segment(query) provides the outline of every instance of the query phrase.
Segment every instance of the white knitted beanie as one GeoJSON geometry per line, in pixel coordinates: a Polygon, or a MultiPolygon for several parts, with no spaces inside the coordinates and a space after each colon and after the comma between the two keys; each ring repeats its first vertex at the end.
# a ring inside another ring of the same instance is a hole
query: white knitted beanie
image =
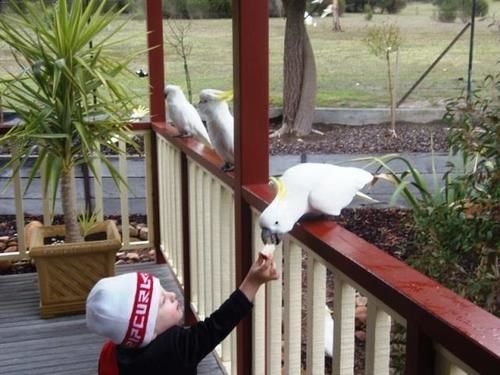
{"type": "Polygon", "coordinates": [[[131,348],[146,346],[153,340],[161,289],[159,279],[146,273],[129,273],[101,279],[92,289],[87,299],[86,308],[86,319],[87,327],[93,332],[103,336],[118,344],[131,348]]]}

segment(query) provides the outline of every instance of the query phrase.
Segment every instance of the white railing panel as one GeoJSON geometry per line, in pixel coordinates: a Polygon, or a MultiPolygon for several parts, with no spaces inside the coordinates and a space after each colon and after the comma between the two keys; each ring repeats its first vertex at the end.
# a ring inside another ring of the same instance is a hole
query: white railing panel
{"type": "MultiPolygon", "coordinates": [[[[52,201],[52,197],[48,195],[48,190],[45,190],[44,187],[47,182],[47,177],[45,173],[44,173],[47,161],[46,160],[42,163],[41,172],[42,170],[41,177],[41,195],[43,198],[42,208],[43,214],[43,225],[50,225],[52,221],[51,213],[52,201]]],[[[98,216],[98,219],[102,221],[104,219],[98,216]]],[[[26,246],[30,246],[27,243],[26,246]]]]}
{"type": "Polygon", "coordinates": [[[174,206],[174,181],[175,177],[174,175],[175,153],[179,152],[167,142],[167,156],[165,162],[166,166],[165,173],[162,183],[165,184],[165,191],[166,195],[165,198],[166,206],[165,208],[168,220],[166,223],[167,231],[167,250],[168,258],[173,270],[177,275],[177,254],[174,249],[174,238],[176,234],[175,229],[175,218],[173,206],[174,206]]]}
{"type": "Polygon", "coordinates": [[[147,242],[151,245],[155,243],[156,241],[155,235],[157,223],[154,222],[154,207],[153,200],[150,198],[153,197],[153,175],[156,171],[153,171],[152,149],[152,145],[151,132],[149,131],[143,134],[144,143],[145,167],[145,190],[146,192],[145,196],[147,197],[146,202],[147,221],[148,231],[148,238],[147,242]]]}
{"type": "Polygon", "coordinates": [[[379,308],[377,306],[369,297],[367,307],[368,307],[366,329],[366,353],[365,374],[376,374],[389,373],[390,365],[390,344],[391,318],[386,312],[379,308]]]}
{"type": "MultiPolygon", "coordinates": [[[[280,375],[282,366],[282,325],[283,321],[282,314],[282,287],[280,282],[277,281],[266,284],[266,303],[267,307],[266,322],[266,362],[267,374],[274,375],[280,375]]],[[[282,245],[276,247],[274,254],[274,259],[278,273],[281,275],[282,261],[282,245]]],[[[260,250],[260,232],[256,241],[259,245],[258,250],[260,250]]]]}
{"type": "Polygon", "coordinates": [[[203,204],[201,205],[203,210],[203,235],[205,247],[202,250],[204,259],[205,273],[204,271],[205,277],[204,285],[205,291],[205,313],[208,317],[214,309],[213,302],[212,265],[213,261],[212,256],[212,243],[211,238],[212,234],[211,232],[212,228],[211,223],[212,219],[211,214],[211,209],[212,205],[211,198],[212,176],[203,169],[200,168],[203,174],[203,204]]]}
{"type": "Polygon", "coordinates": [[[284,374],[299,374],[301,370],[301,333],[302,299],[301,295],[302,285],[302,249],[294,242],[290,241],[290,236],[285,236],[283,243],[284,262],[283,279],[283,288],[284,310],[283,314],[284,334],[284,374]]]}
{"type": "MultiPolygon", "coordinates": [[[[19,256],[25,256],[27,244],[25,243],[24,220],[24,216],[23,199],[16,199],[16,225],[18,236],[18,241],[17,243],[19,256]]],[[[14,189],[16,197],[23,197],[23,190],[21,181],[20,170],[14,175],[14,189]]],[[[2,258],[6,258],[5,256],[2,258]]]]}
{"type": "Polygon", "coordinates": [[[94,188],[94,210],[97,216],[98,220],[104,220],[103,193],[103,184],[102,163],[100,159],[94,158],[92,162],[92,166],[95,172],[93,184],[94,188]]]}
{"type": "Polygon", "coordinates": [[[174,162],[173,169],[174,173],[172,177],[173,189],[173,212],[175,216],[175,219],[172,226],[174,231],[173,245],[175,250],[176,258],[176,265],[178,272],[178,278],[181,285],[184,285],[184,271],[183,267],[184,263],[183,248],[182,216],[182,202],[181,169],[181,153],[176,150],[173,158],[174,162]]]}
{"type": "Polygon", "coordinates": [[[158,182],[159,188],[158,192],[159,198],[159,209],[160,241],[160,249],[166,260],[167,258],[167,246],[166,242],[169,237],[164,235],[167,233],[167,221],[166,199],[164,178],[166,166],[165,167],[166,154],[167,146],[165,140],[161,137],[157,137],[157,152],[158,162],[157,160],[158,170],[157,172],[158,176],[158,182]]]}
{"type": "MultiPolygon", "coordinates": [[[[223,185],[220,185],[220,208],[219,212],[220,218],[220,253],[221,251],[220,262],[221,274],[220,281],[221,299],[225,300],[234,289],[234,272],[235,268],[234,257],[234,233],[232,229],[231,230],[234,216],[234,200],[232,191],[228,189],[223,185]]],[[[221,359],[226,369],[230,372],[232,363],[232,349],[236,336],[234,331],[221,343],[221,359]]]]}
{"type": "Polygon", "coordinates": [[[194,235],[196,239],[197,265],[198,275],[198,282],[197,286],[198,290],[198,316],[203,320],[207,313],[206,308],[205,285],[205,263],[204,265],[205,249],[206,249],[203,235],[205,230],[204,225],[203,198],[203,189],[204,171],[196,163],[194,181],[195,195],[195,200],[189,204],[194,206],[195,213],[196,231],[191,235],[194,235]]]}
{"type": "MultiPolygon", "coordinates": [[[[151,183],[152,179],[151,140],[149,130],[144,130],[133,133],[144,138],[144,158],[145,168],[144,183],[146,207],[146,214],[148,218],[148,239],[131,241],[129,230],[129,213],[130,209],[129,200],[129,192],[125,183],[120,183],[119,191],[120,201],[120,212],[122,224],[122,241],[123,245],[122,250],[129,250],[146,248],[151,247],[154,242],[153,204],[151,199],[153,187],[151,183]]],[[[22,180],[19,172],[13,179],[14,203],[16,210],[16,224],[18,239],[18,247],[19,251],[15,253],[11,253],[7,256],[0,255],[1,259],[22,259],[28,256],[27,248],[28,244],[25,243],[24,230],[24,192],[22,186],[22,180]]],[[[96,174],[93,178],[94,210],[98,220],[103,220],[104,216],[104,203],[102,163],[98,160],[94,159],[92,167],[96,174]]],[[[42,190],[40,195],[42,198],[42,209],[43,221],[45,225],[50,225],[52,221],[52,197],[47,195],[43,189],[45,182],[45,176],[42,169],[40,180],[34,182],[40,184],[42,190]]],[[[118,164],[117,169],[126,183],[128,180],[128,154],[122,153],[117,156],[110,156],[114,164],[118,159],[118,164]]],[[[119,147],[122,151],[126,151],[126,143],[119,141],[119,147]]],[[[164,147],[159,140],[158,145],[160,150],[164,147]]],[[[159,161],[163,158],[161,150],[159,152],[159,161]]]]}
{"type": "MultiPolygon", "coordinates": [[[[230,283],[231,290],[234,290],[236,287],[236,267],[235,250],[235,221],[234,208],[235,204],[234,199],[234,194],[230,188],[226,188],[231,192],[231,212],[229,218],[229,235],[232,240],[231,242],[232,250],[230,253],[231,268],[230,283]]],[[[237,357],[237,335],[236,330],[233,330],[231,334],[231,374],[237,374],[237,366],[238,362],[237,357]]]]}
{"type": "MultiPolygon", "coordinates": [[[[126,184],[120,182],[120,208],[121,214],[122,236],[122,242],[124,247],[126,248],[130,245],[129,224],[129,216],[128,193],[128,189],[126,184]]],[[[119,161],[119,166],[118,170],[124,180],[125,183],[128,183],[128,177],[127,179],[128,171],[127,165],[126,144],[121,139],[119,142],[119,147],[121,152],[118,157],[119,161]]]]}
{"type": "MultiPolygon", "coordinates": [[[[27,256],[27,246],[30,244],[26,244],[24,218],[24,207],[22,197],[23,197],[24,189],[23,191],[20,169],[18,172],[13,175],[13,184],[14,196],[16,197],[15,204],[16,219],[17,241],[17,252],[0,253],[0,260],[13,260],[20,259],[27,256]]],[[[0,192],[5,187],[0,186],[0,192]]]]}
{"type": "Polygon", "coordinates": [[[333,374],[338,375],[348,375],[353,374],[354,368],[355,342],[354,336],[355,330],[355,290],[338,275],[338,272],[334,272],[334,328],[333,353],[333,361],[332,359],[333,374]]]}
{"type": "Polygon", "coordinates": [[[436,343],[434,344],[435,354],[435,374],[438,375],[479,375],[478,372],[471,368],[458,358],[447,350],[442,346],[436,343]]]}
{"type": "Polygon", "coordinates": [[[188,176],[189,184],[188,182],[189,194],[189,214],[190,222],[189,220],[190,240],[190,264],[191,286],[191,304],[193,309],[197,314],[199,311],[199,272],[198,249],[197,247],[198,243],[196,235],[197,223],[196,205],[192,203],[196,201],[196,185],[194,184],[196,177],[196,165],[190,161],[188,164],[188,176]]]}
{"type": "MultiPolygon", "coordinates": [[[[158,136],[158,169],[160,224],[160,239],[161,249],[164,255],[182,286],[183,283],[183,245],[182,232],[181,191],[181,168],[180,170],[181,156],[180,151],[175,148],[171,144],[158,136]]],[[[149,242],[153,239],[151,229],[149,232],[149,242]]]]}
{"type": "MultiPolygon", "coordinates": [[[[220,219],[221,217],[220,213],[221,207],[221,197],[222,193],[220,185],[215,178],[211,178],[211,198],[210,196],[211,204],[210,219],[211,232],[212,272],[211,276],[212,294],[212,306],[216,308],[223,302],[221,292],[222,292],[221,273],[222,268],[221,265],[222,258],[221,239],[221,223],[220,219]]],[[[221,356],[221,343],[216,349],[219,356],[221,356]]]]}
{"type": "Polygon", "coordinates": [[[307,257],[307,294],[306,298],[307,310],[306,361],[306,373],[313,375],[321,375],[325,373],[324,359],[325,325],[326,287],[326,267],[314,257],[309,251],[307,257]]]}
{"type": "MultiPolygon", "coordinates": [[[[254,301],[254,306],[252,312],[253,325],[252,346],[253,354],[252,363],[253,375],[266,374],[266,300],[267,288],[259,288],[254,301]]],[[[252,211],[253,235],[252,259],[256,259],[260,250],[259,244],[261,243],[259,230],[258,227],[258,214],[252,211]]]]}

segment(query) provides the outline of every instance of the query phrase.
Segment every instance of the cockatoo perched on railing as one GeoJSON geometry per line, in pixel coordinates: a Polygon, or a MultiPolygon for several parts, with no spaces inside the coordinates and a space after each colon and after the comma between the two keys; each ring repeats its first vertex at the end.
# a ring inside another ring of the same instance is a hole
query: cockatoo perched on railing
{"type": "Polygon", "coordinates": [[[227,102],[233,98],[233,90],[223,91],[212,89],[205,89],[200,92],[199,96],[200,100],[198,108],[203,118],[207,124],[208,133],[212,142],[214,149],[224,162],[224,165],[220,168],[224,171],[231,171],[234,167],[234,119],[229,110],[227,102]]]}
{"type": "MultiPolygon", "coordinates": [[[[275,198],[260,216],[261,235],[264,244],[278,244],[281,240],[282,235],[290,231],[298,220],[306,213],[316,213],[336,216],[340,214],[342,209],[348,205],[356,195],[375,202],[377,202],[360,191],[364,186],[381,178],[391,181],[391,177],[384,174],[375,176],[363,169],[352,167],[343,167],[329,164],[313,163],[303,163],[292,167],[285,171],[280,179],[272,179],[278,191],[275,198]]],[[[264,252],[272,251],[273,247],[264,246],[264,252]]]]}
{"type": "Polygon", "coordinates": [[[212,145],[207,131],[201,119],[199,114],[192,104],[188,101],[180,87],[175,85],[167,85],[165,88],[165,97],[167,101],[168,111],[169,116],[174,125],[179,131],[179,136],[184,137],[194,136],[194,137],[207,146],[212,147],[212,145]]]}

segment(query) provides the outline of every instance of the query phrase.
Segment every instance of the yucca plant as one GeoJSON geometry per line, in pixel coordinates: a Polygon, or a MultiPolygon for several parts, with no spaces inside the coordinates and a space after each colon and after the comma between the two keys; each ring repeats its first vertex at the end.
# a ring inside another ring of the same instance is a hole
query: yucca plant
{"type": "Polygon", "coordinates": [[[134,56],[117,55],[118,46],[125,41],[114,38],[127,22],[119,18],[126,8],[105,7],[107,1],[87,0],[60,0],[50,5],[41,0],[34,2],[23,1],[10,1],[11,11],[4,13],[0,19],[0,40],[10,47],[18,65],[18,71],[9,73],[7,78],[0,80],[0,84],[3,106],[18,113],[23,125],[13,127],[0,141],[0,145],[9,145],[13,157],[5,167],[18,171],[33,153],[38,155],[30,174],[30,181],[43,170],[47,177],[44,189],[55,198],[59,186],[65,225],[65,242],[76,242],[82,239],[77,219],[76,186],[74,175],[74,167],[81,164],[87,164],[95,176],[94,160],[99,159],[106,165],[116,183],[123,180],[101,149],[102,144],[118,154],[120,150],[111,139],[133,145],[128,124],[133,98],[129,89],[120,84],[122,75],[131,73],[126,66],[134,56]]]}

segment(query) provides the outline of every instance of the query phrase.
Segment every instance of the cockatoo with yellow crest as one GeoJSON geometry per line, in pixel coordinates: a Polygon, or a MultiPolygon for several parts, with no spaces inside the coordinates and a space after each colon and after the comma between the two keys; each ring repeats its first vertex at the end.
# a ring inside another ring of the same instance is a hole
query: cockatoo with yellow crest
{"type": "MultiPolygon", "coordinates": [[[[338,216],[344,207],[348,206],[356,195],[372,201],[376,201],[359,191],[364,187],[380,178],[391,180],[389,176],[383,174],[375,176],[363,169],[352,167],[343,167],[329,164],[313,163],[302,163],[287,169],[279,179],[271,178],[278,192],[273,200],[260,216],[259,221],[262,230],[261,235],[264,246],[261,252],[263,256],[267,256],[273,252],[275,247],[281,240],[282,235],[290,231],[298,220],[305,214],[314,213],[338,216]]],[[[324,324],[325,328],[324,348],[326,356],[333,357],[334,339],[333,335],[334,323],[330,310],[325,306],[324,324]]]]}
{"type": "Polygon", "coordinates": [[[217,153],[224,162],[221,168],[224,171],[231,171],[234,167],[234,119],[231,113],[227,102],[233,98],[233,90],[223,91],[213,89],[203,89],[199,95],[200,100],[198,107],[203,119],[206,120],[208,132],[214,148],[217,153]]]}
{"type": "Polygon", "coordinates": [[[311,163],[303,163],[292,167],[286,170],[280,179],[271,178],[277,189],[276,197],[262,213],[260,217],[261,234],[264,244],[278,244],[281,240],[282,235],[290,231],[298,220],[306,213],[316,213],[336,216],[340,214],[342,209],[351,203],[352,199],[357,195],[369,200],[376,201],[359,191],[366,185],[375,182],[379,177],[390,180],[389,176],[381,175],[374,176],[369,172],[360,168],[336,166],[331,164],[311,163]]]}
{"type": "Polygon", "coordinates": [[[167,107],[169,116],[174,125],[179,131],[179,136],[184,137],[188,137],[192,136],[207,146],[212,147],[210,139],[207,130],[204,125],[199,114],[192,104],[188,101],[180,87],[175,85],[167,85],[165,88],[165,97],[167,101],[167,107]]]}

